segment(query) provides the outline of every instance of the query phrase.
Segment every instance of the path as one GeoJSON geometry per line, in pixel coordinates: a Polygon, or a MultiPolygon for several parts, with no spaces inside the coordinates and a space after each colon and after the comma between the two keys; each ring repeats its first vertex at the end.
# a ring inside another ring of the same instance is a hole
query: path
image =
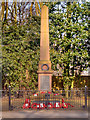
{"type": "Polygon", "coordinates": [[[79,111],[81,110],[73,111],[75,110],[71,111],[67,110],[69,111],[52,110],[39,110],[41,111],[37,110],[24,110],[22,111],[14,111],[2,112],[3,119],[4,118],[88,118],[88,111],[79,111]]]}

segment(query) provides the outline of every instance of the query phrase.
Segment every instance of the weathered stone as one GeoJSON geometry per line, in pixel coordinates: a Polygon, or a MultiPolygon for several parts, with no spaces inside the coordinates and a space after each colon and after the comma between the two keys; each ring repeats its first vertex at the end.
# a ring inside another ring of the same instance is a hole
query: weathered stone
{"type": "Polygon", "coordinates": [[[38,71],[38,89],[42,91],[45,90],[51,90],[52,86],[52,75],[53,71],[51,69],[51,63],[49,53],[49,26],[48,11],[48,7],[45,5],[44,5],[41,10],[41,31],[40,46],[40,56],[39,67],[37,73],[38,71]]]}
{"type": "Polygon", "coordinates": [[[40,46],[40,60],[49,60],[50,59],[49,56],[49,26],[48,13],[48,7],[44,5],[41,10],[41,33],[40,46]]]}

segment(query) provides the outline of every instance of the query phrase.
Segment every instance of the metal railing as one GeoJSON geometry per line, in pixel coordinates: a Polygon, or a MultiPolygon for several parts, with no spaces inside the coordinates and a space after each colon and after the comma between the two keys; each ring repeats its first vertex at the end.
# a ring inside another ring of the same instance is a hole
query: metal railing
{"type": "Polygon", "coordinates": [[[48,91],[40,91],[36,90],[38,91],[26,90],[12,90],[10,86],[8,90],[4,90],[0,91],[2,92],[2,110],[12,110],[29,109],[39,109],[37,110],[46,109],[61,109],[59,110],[68,109],[87,109],[88,107],[88,102],[90,98],[90,91],[87,87],[76,90],[73,90],[73,89],[65,91],[65,90],[48,91]]]}

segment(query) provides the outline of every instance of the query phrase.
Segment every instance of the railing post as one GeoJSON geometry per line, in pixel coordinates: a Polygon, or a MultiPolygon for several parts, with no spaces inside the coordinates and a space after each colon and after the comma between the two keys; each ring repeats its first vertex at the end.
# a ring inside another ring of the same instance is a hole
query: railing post
{"type": "Polygon", "coordinates": [[[48,90],[47,92],[47,110],[48,108],[48,90]]]}
{"type": "Polygon", "coordinates": [[[11,110],[11,86],[9,86],[9,110],[11,110]]]}
{"type": "Polygon", "coordinates": [[[85,108],[87,108],[87,86],[85,86],[85,108]]]}
{"type": "MultiPolygon", "coordinates": [[[[39,93],[39,105],[40,105],[40,98],[42,98],[40,95],[40,90],[39,93]]],[[[40,106],[39,106],[39,110],[40,110],[40,106]]]]}
{"type": "Polygon", "coordinates": [[[71,100],[72,98],[73,88],[71,88],[71,100]]]}

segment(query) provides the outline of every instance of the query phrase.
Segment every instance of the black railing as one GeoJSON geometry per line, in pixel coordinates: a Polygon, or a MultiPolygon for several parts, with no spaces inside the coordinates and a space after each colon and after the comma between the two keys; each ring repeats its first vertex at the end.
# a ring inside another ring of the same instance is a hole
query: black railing
{"type": "Polygon", "coordinates": [[[65,91],[65,90],[47,91],[39,91],[23,90],[12,90],[10,86],[9,89],[10,90],[2,90],[2,110],[12,110],[29,109],[59,109],[87,109],[88,107],[88,102],[90,98],[90,91],[85,85],[85,88],[83,88],[76,90],[69,90],[65,91]]]}

